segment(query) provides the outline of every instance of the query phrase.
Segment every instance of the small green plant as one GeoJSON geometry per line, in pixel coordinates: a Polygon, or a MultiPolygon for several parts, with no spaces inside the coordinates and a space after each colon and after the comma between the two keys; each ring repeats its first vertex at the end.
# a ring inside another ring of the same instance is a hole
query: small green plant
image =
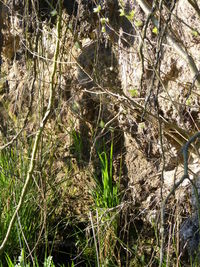
{"type": "Polygon", "coordinates": [[[192,34],[194,37],[198,37],[199,34],[198,31],[194,30],[192,30],[192,34]]]}
{"type": "Polygon", "coordinates": [[[156,27],[154,27],[152,31],[153,33],[157,35],[158,33],[158,28],[156,27]]]}
{"type": "Polygon", "coordinates": [[[130,92],[131,97],[137,97],[138,95],[138,90],[136,89],[129,89],[129,94],[130,92]]]}
{"type": "Polygon", "coordinates": [[[101,5],[98,5],[97,7],[93,9],[93,12],[99,14],[101,10],[101,5]]]}
{"type": "Polygon", "coordinates": [[[17,262],[16,264],[14,260],[14,263],[9,256],[10,255],[6,254],[6,261],[8,265],[8,267],[23,267],[21,266],[25,267],[29,267],[30,265],[31,264],[26,264],[24,252],[24,249],[22,249],[17,261],[17,262]]]}
{"type": "Polygon", "coordinates": [[[71,133],[72,145],[70,149],[71,149],[71,153],[74,154],[74,155],[79,163],[82,161],[83,146],[82,139],[80,133],[78,133],[74,128],[71,133]]]}
{"type": "Polygon", "coordinates": [[[135,20],[134,23],[137,28],[138,26],[138,28],[143,26],[143,22],[140,20],[135,20]]]}
{"type": "Polygon", "coordinates": [[[125,3],[123,1],[119,1],[120,10],[119,8],[119,10],[121,18],[123,16],[124,16],[131,22],[133,22],[135,13],[135,10],[134,9],[130,10],[127,10],[126,7],[125,3]]]}
{"type": "Polygon", "coordinates": [[[106,32],[106,23],[109,23],[109,19],[107,18],[101,18],[100,20],[102,27],[102,31],[103,33],[106,32]]]}
{"type": "MultiPolygon", "coordinates": [[[[112,138],[110,148],[108,153],[104,144],[103,151],[99,149],[97,152],[99,160],[99,164],[101,172],[101,176],[99,177],[94,176],[95,182],[95,187],[92,192],[95,204],[94,209],[94,213],[91,217],[91,222],[93,226],[97,224],[97,229],[95,226],[93,229],[93,234],[92,238],[94,241],[93,246],[91,246],[91,249],[96,252],[96,262],[98,266],[116,266],[115,250],[117,246],[117,241],[118,239],[117,234],[119,222],[119,217],[118,206],[120,203],[120,195],[119,191],[121,171],[119,173],[119,181],[115,182],[113,178],[113,140],[112,138]]],[[[90,238],[87,243],[91,243],[90,238]]]]}
{"type": "MultiPolygon", "coordinates": [[[[27,262],[25,255],[24,250],[23,248],[19,256],[17,261],[12,261],[8,254],[6,254],[6,263],[8,267],[32,267],[30,266],[39,267],[41,266],[46,267],[56,267],[55,262],[54,264],[53,257],[51,256],[45,257],[43,264],[39,263],[37,257],[35,257],[33,263],[27,262]]],[[[72,264],[68,264],[68,267],[75,267],[74,262],[70,263],[72,264]]],[[[4,267],[5,266],[1,263],[0,262],[0,267],[4,267]]],[[[66,265],[60,265],[59,266],[63,267],[66,265]]]]}
{"type": "MultiPolygon", "coordinates": [[[[40,264],[39,264],[37,259],[35,256],[34,260],[35,261],[31,263],[26,261],[24,250],[25,249],[22,249],[17,261],[12,261],[8,254],[6,254],[6,262],[8,267],[29,267],[33,265],[33,266],[38,267],[42,265],[40,264]]],[[[49,257],[45,257],[43,265],[43,267],[55,267],[52,256],[47,256],[49,257]]],[[[71,267],[72,267],[75,265],[72,263],[71,267]]],[[[1,266],[2,267],[3,267],[2,263],[1,266]]]]}
{"type": "Polygon", "coordinates": [[[96,180],[95,201],[97,206],[99,207],[106,208],[110,208],[114,207],[118,205],[120,201],[119,196],[119,185],[120,181],[115,184],[113,180],[113,141],[112,139],[110,150],[110,154],[108,155],[105,148],[103,152],[98,152],[98,156],[100,161],[101,173],[101,181],[98,181],[98,179],[94,179],[96,180]]]}

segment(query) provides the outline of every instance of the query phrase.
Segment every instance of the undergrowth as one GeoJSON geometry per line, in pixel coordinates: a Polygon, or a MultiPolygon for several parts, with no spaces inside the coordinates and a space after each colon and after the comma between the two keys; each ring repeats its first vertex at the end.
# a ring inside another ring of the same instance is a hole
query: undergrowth
{"type": "MultiPolygon", "coordinates": [[[[52,256],[45,257],[44,261],[43,263],[39,263],[37,257],[34,257],[34,258],[33,262],[29,262],[25,257],[24,250],[22,249],[20,254],[17,260],[16,261],[12,261],[8,254],[6,254],[6,262],[8,267],[28,267],[32,266],[37,267],[43,266],[41,267],[56,267],[56,265],[54,264],[52,256]]],[[[73,262],[72,264],[68,265],[68,267],[73,267],[75,266],[73,262]]],[[[60,267],[62,267],[65,265],[60,265],[60,267]]],[[[4,265],[0,264],[1,267],[4,267],[2,266],[4,265]]]]}
{"type": "MultiPolygon", "coordinates": [[[[0,241],[4,238],[11,218],[19,199],[24,182],[23,178],[27,168],[27,161],[25,158],[17,148],[10,148],[0,152],[0,219],[0,241]]],[[[30,191],[27,195],[23,207],[17,216],[17,220],[11,232],[11,234],[7,243],[5,250],[9,255],[16,256],[25,245],[32,243],[34,243],[36,236],[37,231],[39,230],[40,218],[40,212],[38,208],[37,201],[37,193],[33,184],[30,191]]]]}
{"type": "MultiPolygon", "coordinates": [[[[129,10],[129,1],[113,1],[119,4],[119,20],[125,22],[115,30],[107,15],[113,13],[110,19],[115,21],[116,10],[111,10],[116,5],[106,0],[109,8],[104,10],[103,5],[96,3],[101,1],[92,1],[88,8],[95,17],[90,21],[98,24],[98,29],[84,21],[84,32],[78,32],[81,28],[78,16],[71,18],[73,2],[77,13],[89,10],[78,10],[78,1],[58,1],[24,1],[24,9],[15,14],[14,10],[8,11],[9,20],[4,23],[4,27],[19,17],[20,37],[23,45],[17,54],[13,43],[13,56],[9,59],[3,73],[3,79],[0,89],[0,145],[12,140],[6,148],[0,150],[0,242],[4,239],[12,217],[17,207],[25,180],[29,173],[29,163],[32,168],[30,178],[22,205],[19,211],[4,250],[0,257],[0,266],[17,267],[41,266],[45,267],[64,266],[109,266],[141,267],[146,266],[185,266],[181,262],[178,233],[180,225],[180,215],[168,220],[170,227],[165,225],[167,232],[171,226],[168,243],[164,248],[164,255],[161,264],[159,257],[161,246],[161,232],[160,213],[156,215],[152,223],[144,216],[146,210],[158,211],[160,203],[153,207],[152,195],[163,182],[156,184],[146,183],[146,173],[158,177],[161,171],[159,147],[155,146],[159,131],[151,135],[158,120],[160,127],[160,134],[165,131],[175,141],[185,142],[184,134],[177,137],[179,127],[172,128],[174,123],[164,117],[164,113],[158,105],[158,97],[153,90],[158,83],[157,94],[163,93],[160,87],[169,83],[160,78],[155,82],[161,72],[148,61],[148,73],[142,73],[140,86],[145,84],[145,78],[155,71],[148,97],[146,93],[146,86],[140,90],[142,95],[138,96],[139,88],[132,87],[132,82],[126,81],[131,87],[125,90],[112,85],[112,80],[118,80],[120,75],[127,79],[126,67],[131,69],[134,57],[124,63],[124,68],[115,64],[114,58],[117,51],[112,50],[112,59],[106,68],[110,70],[106,78],[97,70],[105,67],[101,61],[103,46],[114,49],[124,44],[124,50],[119,59],[131,51],[123,31],[129,25],[133,29],[142,27],[143,23],[134,19],[134,10],[129,10]],[[145,159],[155,165],[151,171],[140,174],[130,173],[127,166],[137,159],[138,154],[129,156],[129,160],[124,156],[132,145],[137,152],[142,152],[145,159]],[[93,55],[88,74],[78,62],[82,47],[89,40],[95,47],[94,51],[89,51],[84,60],[90,59],[89,54],[93,55]],[[80,70],[93,80],[94,88],[82,88],[74,74],[80,70]],[[122,74],[116,72],[116,76],[110,77],[113,70],[121,67],[122,74]],[[99,148],[97,143],[103,143],[104,137],[108,142],[99,148]],[[70,15],[66,13],[62,14],[64,4],[70,15]],[[112,38],[114,42],[122,37],[122,42],[109,43],[112,38]],[[104,88],[104,78],[111,82],[104,88]],[[33,154],[34,140],[38,140],[36,144],[37,148],[33,154]],[[56,33],[55,22],[57,18],[59,27],[56,33]],[[141,208],[140,201],[149,205],[141,208]],[[113,139],[120,131],[119,140],[113,139]],[[16,68],[16,73],[12,76],[10,72],[16,68]],[[153,119],[152,129],[148,118],[153,119]],[[100,84],[94,84],[97,76],[100,84]],[[19,133],[12,141],[14,133],[19,133]],[[53,57],[56,42],[57,48],[53,57]],[[142,191],[136,193],[137,188],[142,191]],[[141,195],[138,202],[137,195],[141,195]]],[[[154,38],[159,37],[160,30],[155,27],[152,33],[154,38]]],[[[190,266],[198,266],[198,259],[191,259],[190,266]]],[[[141,37],[150,32],[147,22],[144,33],[140,32],[141,37]]],[[[142,70],[147,65],[141,52],[142,70]]],[[[159,14],[155,4],[155,14],[148,15],[149,19],[159,14]]],[[[159,46],[156,66],[161,57],[159,46]]],[[[141,44],[149,45],[145,37],[141,44]]],[[[163,79],[167,79],[169,73],[163,74],[163,79]]],[[[162,44],[158,38],[158,42],[152,41],[151,46],[155,43],[162,44]]],[[[164,24],[160,15],[158,23],[164,24]]],[[[167,144],[166,149],[171,150],[171,144],[167,144]]],[[[191,86],[187,99],[193,91],[191,86]]],[[[10,1],[0,1],[7,5],[10,1]]],[[[11,30],[7,29],[6,34],[10,34],[11,30]]],[[[85,3],[90,1],[79,1],[85,3]]]]}

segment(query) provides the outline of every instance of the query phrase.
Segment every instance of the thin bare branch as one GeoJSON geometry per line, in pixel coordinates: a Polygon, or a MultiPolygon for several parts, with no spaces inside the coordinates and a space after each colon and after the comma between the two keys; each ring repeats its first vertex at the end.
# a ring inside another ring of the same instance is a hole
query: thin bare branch
{"type": "MultiPolygon", "coordinates": [[[[179,55],[187,62],[192,73],[197,78],[196,80],[199,87],[200,87],[200,74],[198,69],[191,55],[189,55],[185,48],[180,44],[172,34],[172,33],[167,32],[166,35],[167,40],[169,44],[170,45],[174,48],[179,55]]],[[[148,17],[150,13],[151,15],[151,9],[145,0],[137,0],[138,3],[148,17]]],[[[151,19],[155,26],[158,27],[158,21],[155,16],[151,16],[151,19]]]]}

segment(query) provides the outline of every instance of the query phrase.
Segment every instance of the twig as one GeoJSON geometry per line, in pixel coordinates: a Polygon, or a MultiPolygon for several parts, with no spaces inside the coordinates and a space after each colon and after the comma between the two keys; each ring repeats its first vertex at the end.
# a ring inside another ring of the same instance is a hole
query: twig
{"type": "Polygon", "coordinates": [[[111,125],[113,121],[115,121],[119,116],[121,112],[121,109],[112,119],[105,124],[103,128],[98,135],[97,134],[92,145],[90,152],[90,158],[89,162],[91,162],[92,158],[92,154],[94,150],[94,148],[98,139],[102,137],[103,134],[109,125],[111,125]]]}
{"type": "Polygon", "coordinates": [[[190,4],[194,9],[197,13],[200,19],[200,9],[196,0],[188,0],[188,1],[190,4]]]}
{"type": "MultiPolygon", "coordinates": [[[[168,42],[176,51],[188,64],[190,68],[191,71],[196,78],[197,76],[197,83],[199,87],[200,85],[200,75],[197,67],[192,56],[188,54],[184,47],[180,45],[173,35],[166,33],[166,37],[168,42]]],[[[137,0],[138,3],[143,10],[146,14],[148,16],[151,12],[151,10],[149,6],[146,2],[145,0],[137,0]]],[[[151,16],[151,19],[155,26],[158,27],[158,20],[154,17],[156,16],[151,16]]]]}
{"type": "Polygon", "coordinates": [[[93,234],[94,241],[96,252],[97,262],[97,266],[100,267],[99,258],[98,248],[96,238],[94,227],[93,218],[92,220],[92,215],[91,210],[89,214],[89,215],[91,223],[92,230],[93,234]]]}
{"type": "Polygon", "coordinates": [[[188,150],[190,145],[198,138],[200,138],[200,132],[198,132],[190,138],[183,147],[182,150],[184,161],[184,173],[180,180],[176,183],[175,183],[173,187],[167,196],[163,201],[161,208],[161,227],[160,231],[161,235],[161,241],[160,256],[160,260],[159,267],[161,267],[163,262],[164,252],[164,233],[165,215],[165,207],[171,195],[173,195],[178,187],[180,186],[185,179],[189,179],[188,166],[188,150]]]}

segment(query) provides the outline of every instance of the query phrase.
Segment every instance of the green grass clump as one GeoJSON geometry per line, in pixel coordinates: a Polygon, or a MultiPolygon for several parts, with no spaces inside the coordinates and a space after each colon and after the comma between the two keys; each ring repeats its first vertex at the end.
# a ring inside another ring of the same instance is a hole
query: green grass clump
{"type": "MultiPolygon", "coordinates": [[[[27,167],[27,163],[18,150],[14,148],[10,148],[0,152],[0,242],[2,242],[5,236],[12,216],[16,208],[21,192],[27,167]]],[[[32,246],[31,243],[33,243],[39,228],[40,220],[39,221],[38,207],[36,202],[37,196],[33,186],[32,188],[25,198],[24,204],[21,209],[17,216],[17,219],[11,231],[10,236],[6,245],[4,253],[0,257],[0,263],[5,265],[6,253],[12,255],[12,259],[15,259],[25,245],[32,246]]]]}
{"type": "Polygon", "coordinates": [[[120,202],[119,194],[120,176],[119,178],[119,182],[115,183],[114,184],[113,177],[113,142],[112,140],[110,149],[110,153],[108,156],[105,147],[103,152],[98,152],[99,160],[100,160],[101,174],[101,181],[98,181],[97,177],[96,180],[96,187],[94,196],[96,205],[98,207],[105,208],[109,208],[116,207],[120,202]]]}
{"type": "Polygon", "coordinates": [[[118,234],[119,218],[118,205],[120,205],[120,174],[119,175],[118,182],[114,181],[113,168],[113,139],[110,146],[109,153],[104,145],[103,151],[97,151],[98,156],[99,160],[99,165],[101,173],[100,179],[94,175],[95,185],[92,194],[95,202],[94,211],[90,216],[93,232],[94,247],[96,258],[96,262],[97,266],[117,266],[117,262],[115,253],[116,251],[118,240],[118,234]]]}

